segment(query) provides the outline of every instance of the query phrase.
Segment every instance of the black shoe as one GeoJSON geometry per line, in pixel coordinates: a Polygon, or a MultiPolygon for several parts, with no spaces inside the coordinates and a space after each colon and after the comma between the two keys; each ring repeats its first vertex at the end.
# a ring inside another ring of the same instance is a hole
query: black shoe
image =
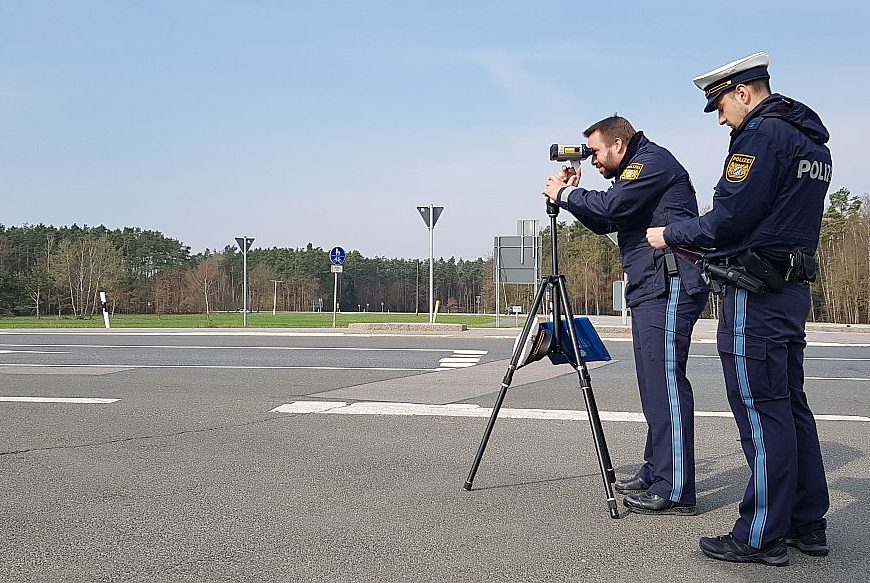
{"type": "Polygon", "coordinates": [[[618,480],[614,483],[614,488],[617,493],[622,494],[638,493],[645,492],[651,485],[647,483],[638,475],[635,476],[618,480]]]}
{"type": "Polygon", "coordinates": [[[825,529],[819,529],[801,536],[791,534],[787,535],[786,540],[787,546],[798,548],[802,553],[813,556],[825,556],[829,554],[829,549],[826,542],[826,538],[825,529]]]}
{"type": "Polygon", "coordinates": [[[701,550],[708,556],[715,559],[733,562],[750,562],[773,566],[786,566],[789,562],[786,545],[782,539],[772,543],[761,549],[757,549],[735,539],[729,534],[713,538],[709,537],[701,537],[699,542],[701,550]]]}
{"type": "Polygon", "coordinates": [[[632,512],[644,514],[667,515],[697,515],[696,506],[676,503],[648,491],[637,494],[628,494],[623,499],[623,504],[632,512]]]}

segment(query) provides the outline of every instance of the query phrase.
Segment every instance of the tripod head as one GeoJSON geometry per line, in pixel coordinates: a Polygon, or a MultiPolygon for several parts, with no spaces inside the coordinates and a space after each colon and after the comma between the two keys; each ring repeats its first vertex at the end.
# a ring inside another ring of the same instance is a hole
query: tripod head
{"type": "Polygon", "coordinates": [[[558,215],[560,211],[560,207],[548,198],[546,200],[546,212],[549,217],[554,220],[558,215]]]}

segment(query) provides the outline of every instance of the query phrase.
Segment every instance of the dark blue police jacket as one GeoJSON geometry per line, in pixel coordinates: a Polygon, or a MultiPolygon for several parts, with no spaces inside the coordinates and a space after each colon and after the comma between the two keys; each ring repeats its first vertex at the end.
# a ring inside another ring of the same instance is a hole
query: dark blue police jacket
{"type": "MultiPolygon", "coordinates": [[[[629,306],[633,307],[646,300],[661,296],[667,292],[667,271],[663,252],[650,247],[646,239],[646,228],[660,226],[698,216],[697,200],[688,173],[669,151],[648,140],[640,131],[630,141],[613,185],[606,192],[578,188],[571,190],[567,198],[559,203],[593,232],[601,234],[617,231],[623,269],[627,275],[626,299],[629,306]]],[[[699,268],[683,257],[675,255],[683,288],[690,295],[709,292],[709,288],[701,278],[699,268]]]]}
{"type": "Polygon", "coordinates": [[[729,152],[722,176],[715,190],[712,209],[702,217],[669,225],[663,234],[668,245],[717,248],[711,256],[731,257],[747,249],[786,252],[798,250],[811,255],[817,250],[825,197],[831,178],[831,155],[825,144],[830,136],[818,115],[805,105],[778,94],[772,94],[751,111],[739,127],[732,131],[729,152]]]}

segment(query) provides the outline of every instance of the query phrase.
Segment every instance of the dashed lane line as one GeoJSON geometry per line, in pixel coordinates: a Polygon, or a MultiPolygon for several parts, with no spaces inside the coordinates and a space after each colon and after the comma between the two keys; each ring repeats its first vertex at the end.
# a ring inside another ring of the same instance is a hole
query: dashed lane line
{"type": "Polygon", "coordinates": [[[69,354],[69,352],[53,351],[24,350],[12,350],[0,349],[0,354],[16,354],[20,353],[27,354],[69,354]]]}
{"type": "Polygon", "coordinates": [[[49,397],[19,396],[0,396],[0,402],[15,402],[38,403],[58,403],[81,404],[109,404],[119,401],[119,399],[103,398],[71,398],[49,397]]]}

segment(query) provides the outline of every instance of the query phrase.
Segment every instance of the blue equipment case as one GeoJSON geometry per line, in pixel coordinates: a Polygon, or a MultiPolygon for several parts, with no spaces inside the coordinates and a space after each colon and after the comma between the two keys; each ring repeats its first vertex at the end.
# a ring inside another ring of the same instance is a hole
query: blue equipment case
{"type": "MultiPolygon", "coordinates": [[[[611,356],[588,318],[584,317],[574,317],[574,326],[580,347],[580,353],[585,362],[604,361],[611,361],[611,356]]],[[[560,321],[560,335],[561,349],[565,354],[574,355],[566,320],[563,317],[560,321]]],[[[560,352],[555,351],[552,347],[547,355],[553,364],[560,364],[568,362],[560,352]]],[[[547,329],[551,334],[553,331],[553,321],[541,323],[541,327],[547,329]]]]}

